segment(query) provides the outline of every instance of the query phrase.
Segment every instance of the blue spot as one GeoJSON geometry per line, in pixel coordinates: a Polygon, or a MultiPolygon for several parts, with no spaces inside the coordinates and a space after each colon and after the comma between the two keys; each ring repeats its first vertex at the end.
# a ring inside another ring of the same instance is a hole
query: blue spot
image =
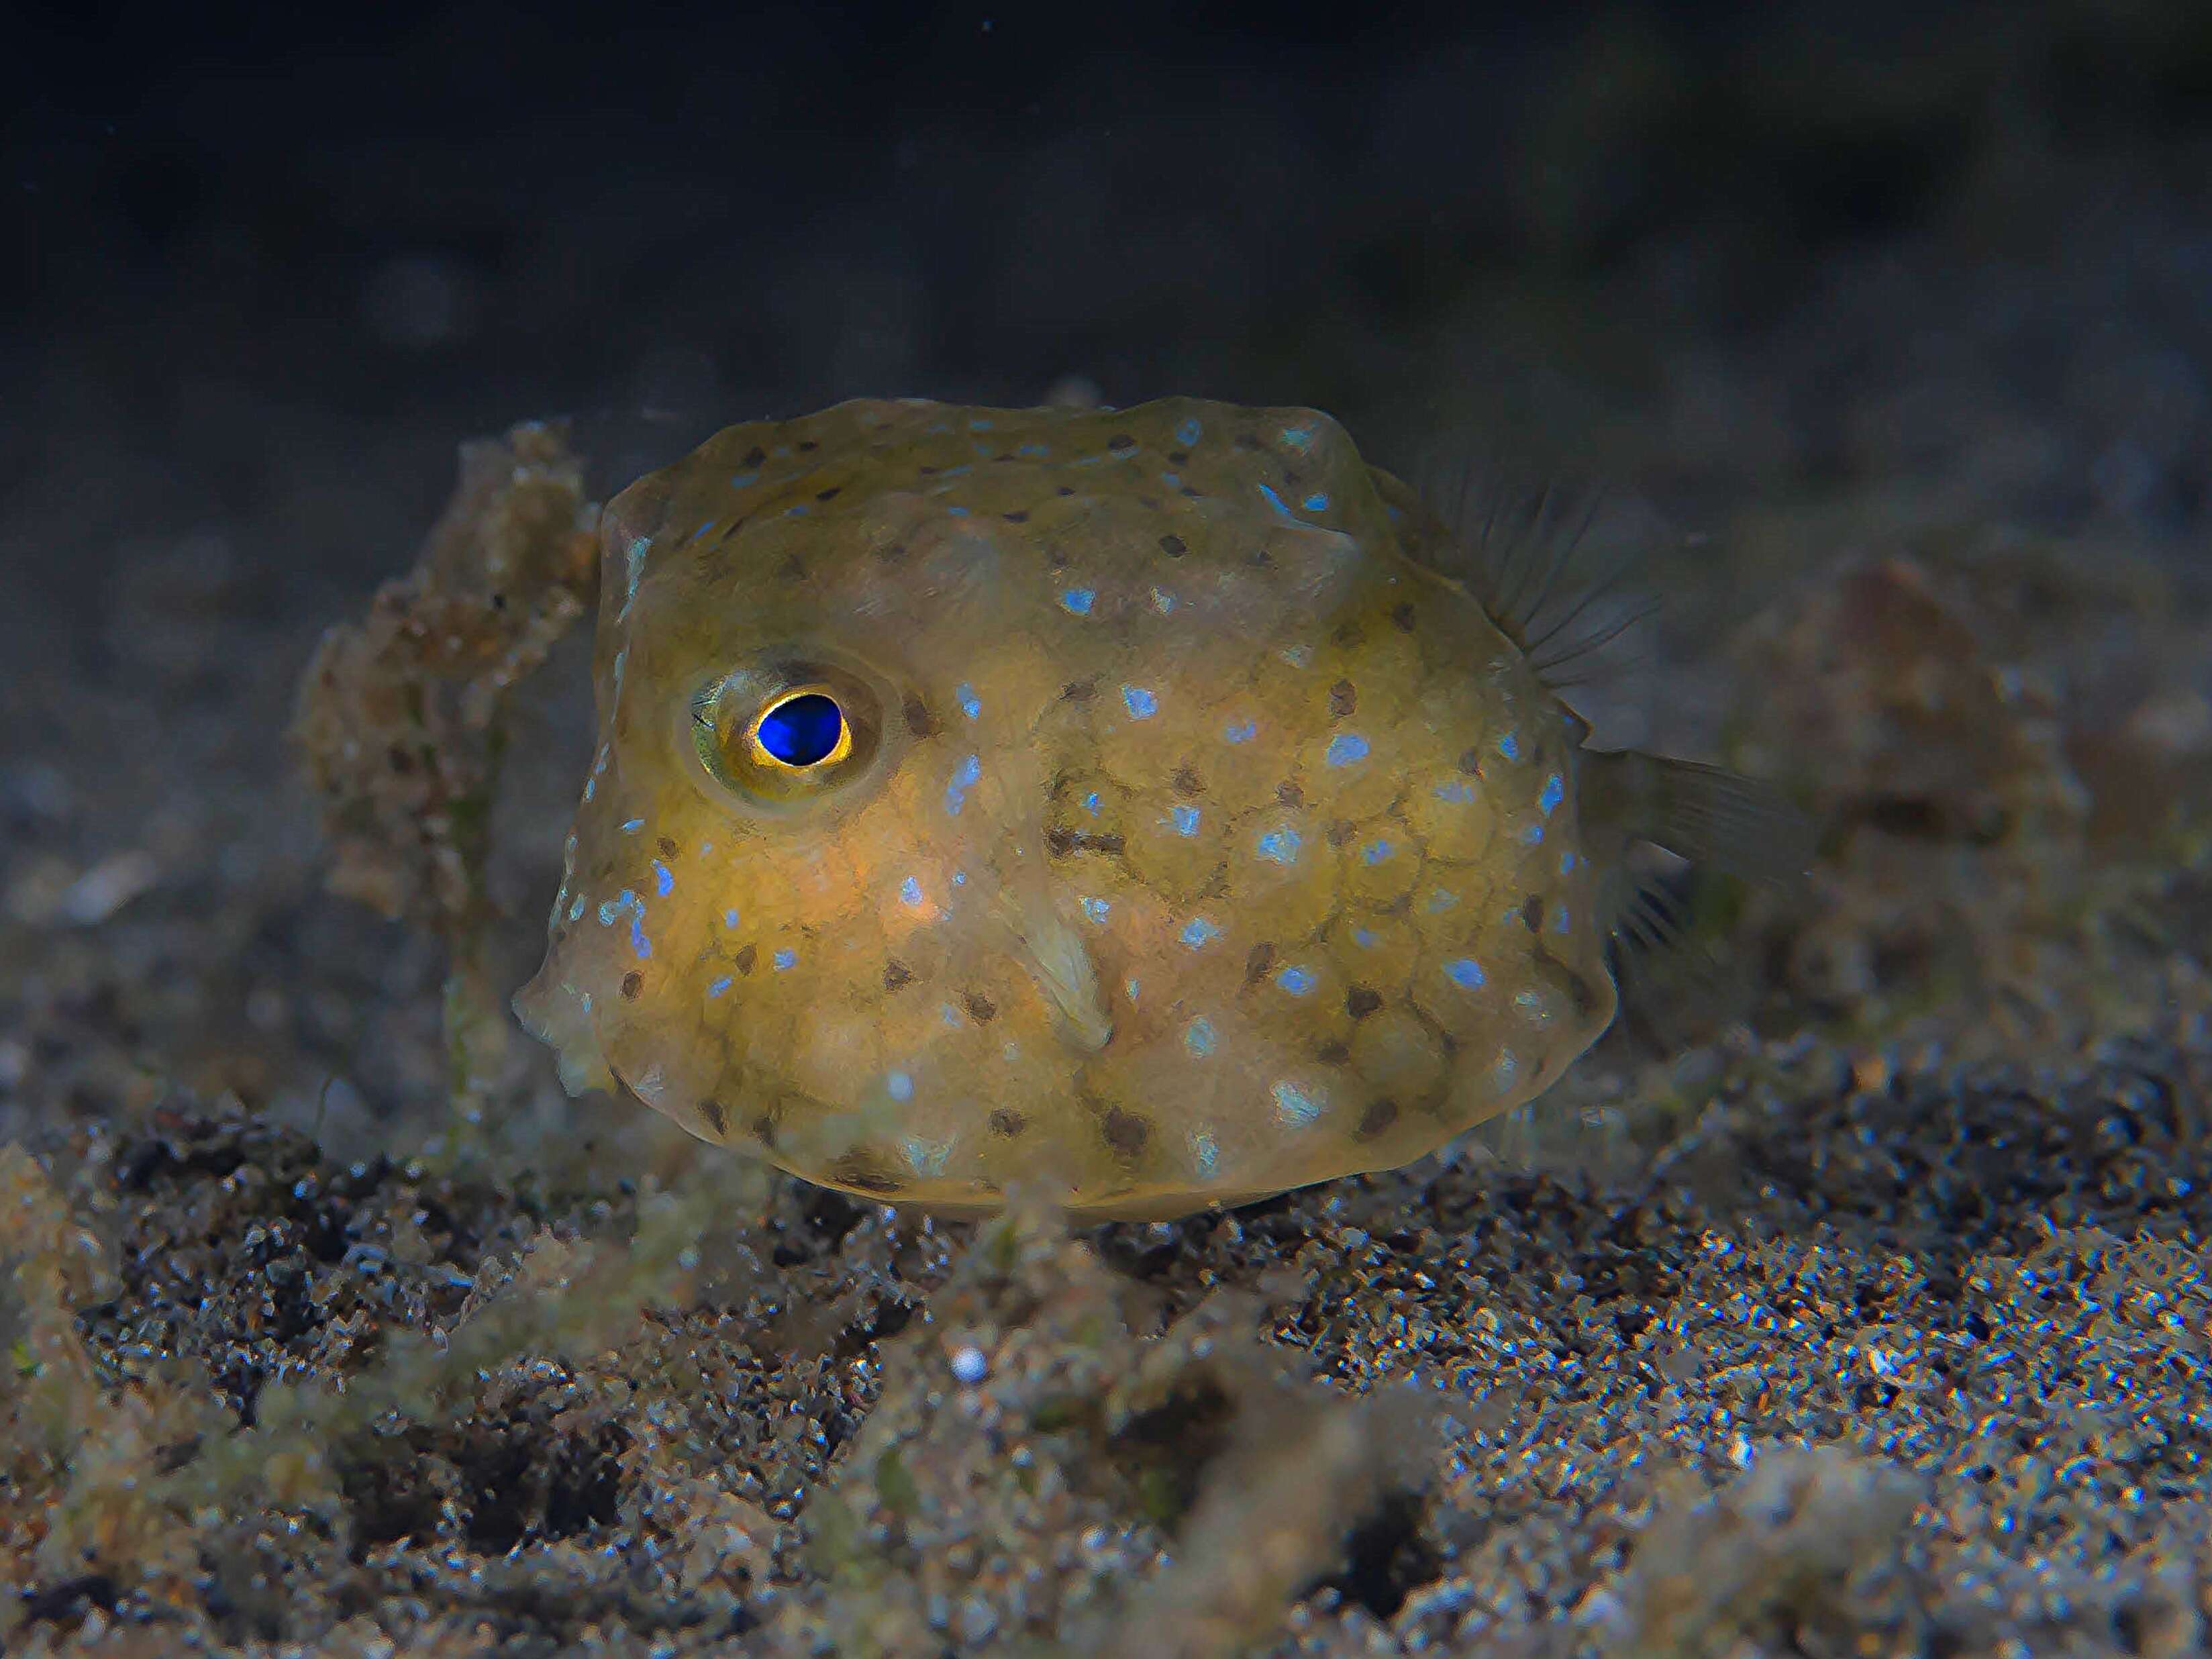
{"type": "Polygon", "coordinates": [[[1173,808],[1171,813],[1174,827],[1179,835],[1188,837],[1195,836],[1200,826],[1200,813],[1199,809],[1185,805],[1178,805],[1173,808]]]}
{"type": "Polygon", "coordinates": [[[956,871],[952,878],[952,884],[956,887],[963,886],[969,878],[965,871],[956,871]]]}
{"type": "Polygon", "coordinates": [[[1014,453],[1023,457],[1031,459],[1042,459],[1049,454],[1048,447],[1042,443],[1030,442],[1019,446],[1014,453]]]}
{"type": "Polygon", "coordinates": [[[650,546],[649,538],[641,537],[631,539],[627,550],[627,590],[625,605],[634,599],[641,581],[650,546]]]}
{"type": "Polygon", "coordinates": [[[1231,722],[1224,726],[1223,734],[1225,741],[1233,744],[1238,744],[1251,740],[1256,736],[1256,720],[1248,720],[1241,722],[1231,722]]]}
{"type": "Polygon", "coordinates": [[[580,921],[586,906],[586,900],[580,894],[575,898],[568,908],[568,918],[571,922],[580,921]]]}
{"type": "Polygon", "coordinates": [[[1540,824],[1532,824],[1522,832],[1522,839],[1525,843],[1532,846],[1542,843],[1545,835],[1545,828],[1540,824]]]}
{"type": "Polygon", "coordinates": [[[909,1074],[902,1071],[893,1071],[886,1075],[886,1091],[894,1100],[902,1102],[910,1100],[915,1091],[914,1083],[909,1074]]]}
{"type": "Polygon", "coordinates": [[[968,474],[973,471],[972,464],[963,464],[959,465],[944,469],[938,476],[941,477],[953,477],[968,474]]]}
{"type": "Polygon", "coordinates": [[[1176,596],[1155,586],[1150,591],[1154,607],[1163,615],[1172,612],[1177,602],[1176,596]]]}
{"type": "Polygon", "coordinates": [[[1333,767],[1342,767],[1364,759],[1370,752],[1370,744],[1364,738],[1356,733],[1340,733],[1330,740],[1326,751],[1327,763],[1333,767]]]}
{"type": "Polygon", "coordinates": [[[804,502],[789,507],[785,511],[785,516],[808,516],[811,513],[811,507],[804,502]]]}
{"type": "Polygon", "coordinates": [[[1286,1121],[1299,1125],[1310,1124],[1320,1113],[1322,1104],[1296,1085],[1287,1080],[1281,1080],[1273,1085],[1272,1092],[1279,1114],[1286,1121]]]}
{"type": "Polygon", "coordinates": [[[621,828],[623,833],[633,834],[639,832],[644,827],[645,820],[641,817],[634,817],[623,823],[621,828]]]}
{"type": "Polygon", "coordinates": [[[1182,481],[1178,474],[1172,472],[1163,472],[1160,476],[1162,483],[1166,487],[1171,489],[1181,489],[1182,481]]]}
{"type": "Polygon", "coordinates": [[[1391,843],[1386,840],[1378,840],[1369,844],[1363,851],[1364,861],[1370,866],[1378,865],[1389,858],[1394,851],[1391,843]]]}
{"type": "Polygon", "coordinates": [[[1096,591],[1089,588],[1072,588],[1063,592],[1060,601],[1064,608],[1074,614],[1080,616],[1090,614],[1095,603],[1096,591]]]}
{"type": "Polygon", "coordinates": [[[1510,732],[1499,738],[1497,745],[1501,754],[1509,761],[1518,761],[1521,750],[1516,733],[1510,732]]]}
{"type": "Polygon", "coordinates": [[[969,422],[969,430],[975,432],[992,430],[994,423],[989,418],[972,418],[969,422]]]}
{"type": "Polygon", "coordinates": [[[1355,927],[1352,935],[1355,945],[1363,949],[1374,949],[1379,943],[1379,936],[1371,930],[1364,927],[1355,927]]]}
{"type": "Polygon", "coordinates": [[[1553,931],[1563,935],[1571,931],[1571,913],[1568,907],[1561,905],[1555,909],[1553,921],[1553,931]]]}
{"type": "Polygon", "coordinates": [[[1283,990],[1292,996],[1304,996],[1312,990],[1316,982],[1315,975],[1307,969],[1297,966],[1289,966],[1282,969],[1277,975],[1278,982],[1283,990]]]}
{"type": "Polygon", "coordinates": [[[1562,874],[1570,873],[1577,866],[1578,861],[1577,854],[1571,850],[1562,853],[1559,862],[1559,870],[1562,874]]]}
{"type": "Polygon", "coordinates": [[[587,779],[582,793],[582,799],[587,803],[594,798],[596,791],[597,777],[596,774],[587,779]]]}
{"type": "Polygon", "coordinates": [[[960,1021],[960,1015],[954,1006],[949,1003],[941,1006],[941,1018],[945,1024],[957,1026],[960,1021]]]}
{"type": "Polygon", "coordinates": [[[714,980],[708,988],[708,998],[719,998],[729,990],[733,981],[729,976],[721,976],[714,980]]]}
{"type": "Polygon", "coordinates": [[[1486,975],[1480,964],[1471,958],[1461,957],[1446,964],[1444,971],[1447,977],[1463,988],[1473,989],[1481,988],[1486,981],[1486,975]]]}
{"type": "Polygon", "coordinates": [[[1194,417],[1186,417],[1176,428],[1175,436],[1179,445],[1185,447],[1194,445],[1198,441],[1202,433],[1202,424],[1194,417]]]}
{"type": "Polygon", "coordinates": [[[1432,890],[1427,906],[1430,914],[1438,914],[1456,905],[1459,902],[1459,896],[1455,892],[1439,888],[1432,890]]]}
{"type": "Polygon", "coordinates": [[[1286,866],[1296,862],[1302,844],[1301,838],[1294,830],[1279,829],[1265,833],[1257,839],[1256,849],[1260,855],[1273,862],[1286,866]]]}
{"type": "Polygon", "coordinates": [[[1123,699],[1129,716],[1134,720],[1150,719],[1158,710],[1158,699],[1152,691],[1142,687],[1124,685],[1122,689],[1123,699]]]}
{"type": "Polygon", "coordinates": [[[1217,1171],[1218,1162],[1218,1148],[1213,1134],[1201,1129],[1194,1129],[1188,1132],[1188,1139],[1193,1155],[1196,1173],[1203,1179],[1212,1179],[1217,1171]]]}
{"type": "Polygon", "coordinates": [[[965,716],[972,720],[980,718],[981,703],[971,684],[963,681],[956,689],[956,698],[965,716]]]}
{"type": "Polygon", "coordinates": [[[1136,977],[1130,977],[1125,980],[1125,993],[1133,1004],[1139,1000],[1140,991],[1140,982],[1136,977]]]}
{"type": "Polygon", "coordinates": [[[654,873],[656,891],[659,896],[665,897],[672,893],[674,884],[672,873],[663,862],[654,860],[652,866],[654,873]]]}
{"type": "Polygon", "coordinates": [[[1110,911],[1110,902],[1093,896],[1085,896],[1080,899],[1080,904],[1089,920],[1095,923],[1104,923],[1110,911]]]}
{"type": "Polygon", "coordinates": [[[949,505],[945,509],[948,516],[959,517],[970,516],[970,510],[964,506],[949,505]]]}
{"type": "Polygon", "coordinates": [[[732,489],[743,489],[750,487],[757,481],[759,475],[757,470],[739,472],[731,476],[730,484],[732,489]]]}
{"type": "Polygon", "coordinates": [[[774,968],[779,971],[787,970],[794,966],[797,960],[796,952],[789,948],[775,951],[772,959],[774,968]]]}
{"type": "Polygon", "coordinates": [[[1278,515],[1293,523],[1300,523],[1286,505],[1271,487],[1261,483],[1256,488],[1278,515]]]}
{"type": "Polygon", "coordinates": [[[1559,805],[1564,797],[1563,781],[1559,774],[1554,773],[1548,776],[1540,793],[1538,803],[1540,811],[1547,817],[1559,805]]]}
{"type": "Polygon", "coordinates": [[[1187,1028],[1184,1036],[1185,1046],[1193,1055],[1202,1058],[1211,1055],[1218,1044],[1215,1028],[1206,1018],[1200,1017],[1192,1020],[1187,1028]]]}
{"type": "Polygon", "coordinates": [[[635,955],[641,959],[649,958],[652,954],[651,945],[644,927],[642,905],[633,912],[630,926],[630,941],[635,955]]]}
{"type": "Polygon", "coordinates": [[[737,908],[730,908],[724,911],[723,919],[725,926],[731,929],[734,929],[739,926],[740,914],[737,908]]]}
{"type": "Polygon", "coordinates": [[[919,907],[923,902],[922,889],[917,878],[910,874],[902,881],[899,891],[902,901],[909,907],[919,907]]]}
{"type": "Polygon", "coordinates": [[[617,917],[633,907],[642,908],[634,891],[625,889],[621,891],[614,900],[603,902],[598,907],[598,916],[602,926],[611,926],[617,917]]]}
{"type": "Polygon", "coordinates": [[[1282,441],[1302,450],[1307,448],[1311,443],[1315,430],[1310,425],[1285,427],[1280,434],[1282,441]]]}
{"type": "Polygon", "coordinates": [[[1474,787],[1463,781],[1455,779],[1437,786],[1433,793],[1437,799],[1452,804],[1467,804],[1475,800],[1476,793],[1474,787]]]}
{"type": "Polygon", "coordinates": [[[1101,796],[1098,791],[1091,791],[1085,795],[1082,804],[1088,813],[1096,817],[1101,810],[1101,796]]]}
{"type": "Polygon", "coordinates": [[[961,762],[947,787],[945,797],[945,809],[949,815],[957,815],[963,809],[966,792],[981,779],[980,757],[971,754],[961,762]]]}
{"type": "Polygon", "coordinates": [[[1206,918],[1196,918],[1188,924],[1180,935],[1181,941],[1188,947],[1195,950],[1220,936],[1220,930],[1206,918]]]}
{"type": "Polygon", "coordinates": [[[1305,497],[1302,504],[1307,511],[1316,512],[1326,511],[1329,505],[1329,497],[1324,493],[1316,493],[1305,497]]]}

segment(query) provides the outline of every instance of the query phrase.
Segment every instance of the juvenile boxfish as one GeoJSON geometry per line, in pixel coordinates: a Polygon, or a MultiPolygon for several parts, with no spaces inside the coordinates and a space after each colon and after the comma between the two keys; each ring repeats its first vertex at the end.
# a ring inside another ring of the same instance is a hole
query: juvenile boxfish
{"type": "Polygon", "coordinates": [[[1633,837],[1697,857],[1757,815],[1741,781],[1711,769],[1583,748],[1587,729],[1549,686],[1510,604],[1448,572],[1453,531],[1320,412],[1172,398],[1121,411],[963,408],[916,401],[856,401],[797,420],[734,426],[609,503],[594,676],[601,725],[540,971],[515,1003],[574,1091],[622,1086],[705,1140],[746,1148],[806,1180],[886,1200],[979,1211],[1023,1182],[1091,1216],[1168,1216],[1408,1161],[1552,1085],[1613,1016],[1606,878],[1633,837]]]}

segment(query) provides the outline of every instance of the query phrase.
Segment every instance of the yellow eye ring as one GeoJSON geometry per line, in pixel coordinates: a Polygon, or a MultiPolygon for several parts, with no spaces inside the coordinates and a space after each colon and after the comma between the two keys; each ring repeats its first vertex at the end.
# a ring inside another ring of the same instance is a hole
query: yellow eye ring
{"type": "Polygon", "coordinates": [[[702,782],[750,811],[792,811],[832,798],[849,799],[852,787],[878,774],[888,756],[884,711],[896,705],[873,671],[810,652],[742,665],[699,689],[688,702],[689,745],[696,756],[702,782]]]}

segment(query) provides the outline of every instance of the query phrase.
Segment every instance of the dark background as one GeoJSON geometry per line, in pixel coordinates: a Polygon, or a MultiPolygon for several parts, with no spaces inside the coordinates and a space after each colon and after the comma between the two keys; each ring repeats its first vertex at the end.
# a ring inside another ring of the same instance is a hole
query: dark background
{"type": "Polygon", "coordinates": [[[2029,3],[1342,8],[1302,13],[1138,3],[1086,15],[1048,9],[735,6],[710,19],[644,7],[580,13],[500,4],[323,9],[83,5],[9,13],[0,279],[6,555],[42,586],[107,567],[123,538],[221,523],[250,565],[392,568],[445,487],[452,443],[528,414],[566,412],[619,423],[602,464],[617,472],[731,419],[875,392],[1030,401],[1073,373],[1119,403],[1174,390],[1328,406],[1384,450],[1440,422],[1528,423],[1644,477],[1668,422],[1704,424],[1705,453],[1656,470],[1784,490],[1895,461],[1836,429],[1861,387],[1971,378],[1960,423],[2012,401],[2094,424],[2027,493],[2059,516],[2112,507],[2177,530],[2203,506],[2185,451],[2203,447],[2212,9],[2197,4],[2029,3]]]}

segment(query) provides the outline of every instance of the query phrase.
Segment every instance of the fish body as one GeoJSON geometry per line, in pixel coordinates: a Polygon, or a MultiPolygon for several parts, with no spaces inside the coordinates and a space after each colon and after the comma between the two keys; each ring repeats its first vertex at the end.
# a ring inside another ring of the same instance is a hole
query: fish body
{"type": "Polygon", "coordinates": [[[915,401],[854,401],[798,420],[738,425],[620,495],[606,508],[595,678],[601,726],[539,974],[515,1000],[524,1024],[555,1048],[571,1090],[621,1085],[704,1139],[747,1148],[807,1180],[878,1199],[961,1212],[994,1208],[1010,1183],[1042,1185],[1073,1212],[1167,1216],[1408,1161],[1548,1087],[1608,1024],[1616,999],[1577,796],[1582,726],[1473,591],[1422,555],[1444,533],[1404,484],[1365,464],[1343,428],[1318,411],[1172,398],[1119,411],[962,408],[915,401]]]}

